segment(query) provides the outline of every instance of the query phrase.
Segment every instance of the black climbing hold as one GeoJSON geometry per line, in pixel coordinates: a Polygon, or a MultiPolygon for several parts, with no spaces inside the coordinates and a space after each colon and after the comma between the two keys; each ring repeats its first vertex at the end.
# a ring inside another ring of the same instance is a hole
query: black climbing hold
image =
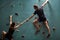
{"type": "Polygon", "coordinates": [[[45,32],[42,32],[42,34],[45,34],[45,32]]]}
{"type": "Polygon", "coordinates": [[[23,38],[24,38],[24,35],[20,36],[23,38]]]}
{"type": "Polygon", "coordinates": [[[48,34],[47,37],[48,39],[50,36],[50,34],[48,34]]]}
{"type": "Polygon", "coordinates": [[[15,13],[16,16],[18,16],[18,13],[15,13]]]}
{"type": "Polygon", "coordinates": [[[53,27],[53,31],[57,30],[55,29],[57,28],[53,27]]]}

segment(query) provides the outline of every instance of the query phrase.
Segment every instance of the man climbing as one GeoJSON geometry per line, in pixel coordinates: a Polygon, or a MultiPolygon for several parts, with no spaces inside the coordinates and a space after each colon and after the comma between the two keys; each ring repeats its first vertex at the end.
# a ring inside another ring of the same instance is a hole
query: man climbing
{"type": "Polygon", "coordinates": [[[32,16],[31,16],[26,20],[29,21],[33,16],[34,18],[34,14],[35,16],[37,13],[38,18],[36,18],[33,22],[33,23],[36,28],[36,34],[39,32],[40,28],[40,24],[37,23],[39,22],[43,22],[43,23],[46,27],[48,30],[48,34],[47,38],[50,37],[50,30],[47,19],[46,19],[43,9],[43,7],[47,4],[48,0],[46,0],[39,9],[37,5],[35,5],[33,6],[35,10],[35,11],[32,15],[32,16]]]}

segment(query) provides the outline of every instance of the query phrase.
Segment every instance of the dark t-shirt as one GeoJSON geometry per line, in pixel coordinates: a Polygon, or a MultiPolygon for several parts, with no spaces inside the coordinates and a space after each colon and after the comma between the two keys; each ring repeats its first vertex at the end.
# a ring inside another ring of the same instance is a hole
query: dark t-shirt
{"type": "Polygon", "coordinates": [[[14,38],[12,36],[15,30],[13,28],[9,28],[9,30],[6,35],[6,38],[11,39],[9,38],[14,38]]]}
{"type": "Polygon", "coordinates": [[[9,31],[7,33],[11,35],[13,35],[13,34],[15,30],[13,28],[9,28],[9,31]]]}
{"type": "Polygon", "coordinates": [[[45,17],[43,9],[43,7],[40,8],[34,12],[35,16],[37,14],[39,18],[45,17]]]}

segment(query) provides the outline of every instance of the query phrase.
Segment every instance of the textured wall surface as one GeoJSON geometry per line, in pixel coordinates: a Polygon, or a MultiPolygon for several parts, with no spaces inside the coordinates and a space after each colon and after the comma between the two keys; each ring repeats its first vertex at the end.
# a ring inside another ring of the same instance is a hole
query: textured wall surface
{"type": "MultiPolygon", "coordinates": [[[[1,36],[1,32],[4,30],[7,32],[9,28],[9,15],[13,15],[13,22],[21,22],[30,16],[34,11],[33,6],[34,4],[38,4],[40,7],[41,5],[45,0],[0,0],[0,38],[1,36]],[[15,13],[18,13],[18,16],[15,15],[15,13]]],[[[60,40],[60,30],[59,32],[60,26],[60,3],[59,5],[60,1],[60,0],[49,0],[49,2],[44,8],[44,12],[49,22],[49,24],[51,31],[51,36],[48,40],[60,40]],[[57,28],[55,29],[57,30],[53,31],[53,27],[57,28]]],[[[27,22],[24,24],[19,28],[17,29],[21,30],[19,32],[15,31],[14,36],[13,34],[14,40],[47,40],[46,38],[47,34],[47,30],[46,30],[45,26],[42,25],[40,32],[36,35],[35,34],[36,29],[34,27],[32,23],[34,19],[33,17],[29,22],[27,22]],[[46,33],[46,35],[43,35],[42,32],[45,31],[46,33]],[[24,35],[24,38],[20,37],[23,35],[24,35]]]]}

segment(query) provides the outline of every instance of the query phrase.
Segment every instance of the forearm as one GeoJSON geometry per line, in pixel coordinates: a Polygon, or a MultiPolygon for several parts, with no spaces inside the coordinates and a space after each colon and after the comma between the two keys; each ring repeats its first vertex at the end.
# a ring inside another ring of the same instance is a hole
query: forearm
{"type": "Polygon", "coordinates": [[[28,22],[34,15],[34,14],[28,18],[16,26],[15,28],[17,28],[22,25],[26,22],[28,22]]]}
{"type": "Polygon", "coordinates": [[[12,15],[10,15],[10,24],[12,24],[12,15]]]}
{"type": "Polygon", "coordinates": [[[15,26],[15,29],[19,28],[19,26],[23,25],[20,23],[19,24],[15,26]]]}
{"type": "Polygon", "coordinates": [[[31,17],[30,15],[30,17],[25,20],[28,21],[35,16],[34,15],[33,13],[31,17]]]}
{"type": "Polygon", "coordinates": [[[48,2],[48,0],[46,0],[42,5],[43,8],[48,2]]]}
{"type": "Polygon", "coordinates": [[[18,28],[26,22],[28,21],[26,20],[24,20],[24,21],[20,23],[16,26],[15,27],[16,30],[18,28]]]}

